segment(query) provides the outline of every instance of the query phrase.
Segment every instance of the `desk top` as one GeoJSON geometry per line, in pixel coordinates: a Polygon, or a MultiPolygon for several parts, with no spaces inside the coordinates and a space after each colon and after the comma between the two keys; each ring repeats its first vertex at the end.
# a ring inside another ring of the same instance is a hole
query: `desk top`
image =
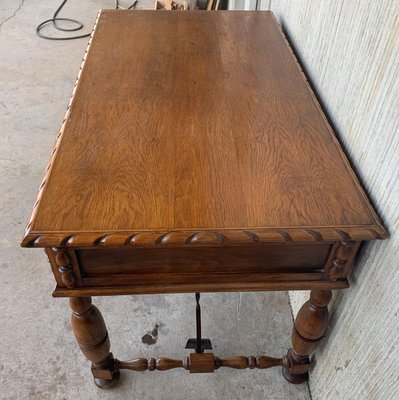
{"type": "Polygon", "coordinates": [[[242,243],[265,241],[312,241],[367,240],[386,237],[386,233],[358,182],[278,25],[271,12],[179,12],[102,10],[99,15],[73,94],[22,245],[42,247],[59,246],[98,246],[216,243],[242,243]]]}

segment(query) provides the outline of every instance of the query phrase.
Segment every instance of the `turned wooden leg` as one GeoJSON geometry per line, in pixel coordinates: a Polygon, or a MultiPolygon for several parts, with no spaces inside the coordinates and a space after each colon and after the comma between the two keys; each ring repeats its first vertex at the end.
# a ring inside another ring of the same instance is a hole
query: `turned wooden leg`
{"type": "Polygon", "coordinates": [[[97,386],[104,389],[113,387],[117,382],[119,378],[119,371],[114,372],[114,360],[110,348],[110,342],[104,320],[99,310],[93,305],[90,297],[72,297],[70,300],[70,305],[73,311],[71,318],[73,332],[79,346],[86,358],[92,362],[92,372],[94,377],[94,381],[97,386]]]}
{"type": "Polygon", "coordinates": [[[331,299],[332,295],[331,290],[311,290],[310,299],[301,307],[295,320],[292,336],[292,347],[288,352],[287,356],[290,367],[283,367],[283,374],[286,380],[292,383],[297,384],[304,382],[308,379],[308,370],[310,366],[309,356],[316,348],[318,344],[325,334],[327,330],[328,326],[329,315],[327,307],[331,299]]]}

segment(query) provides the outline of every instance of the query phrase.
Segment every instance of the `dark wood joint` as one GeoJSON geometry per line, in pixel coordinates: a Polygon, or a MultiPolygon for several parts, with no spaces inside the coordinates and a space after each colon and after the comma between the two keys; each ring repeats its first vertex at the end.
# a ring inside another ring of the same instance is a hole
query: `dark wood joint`
{"type": "Polygon", "coordinates": [[[92,374],[95,379],[112,380],[114,376],[115,366],[115,360],[112,353],[109,353],[108,357],[104,365],[92,364],[91,369],[92,374]]]}
{"type": "Polygon", "coordinates": [[[189,356],[189,365],[190,373],[210,373],[214,372],[215,366],[214,357],[213,353],[191,353],[189,356]]]}
{"type": "Polygon", "coordinates": [[[312,365],[309,356],[302,356],[296,353],[296,350],[290,349],[287,354],[286,359],[287,357],[287,367],[283,366],[283,369],[287,372],[289,376],[298,376],[299,378],[298,382],[290,382],[293,383],[299,383],[303,382],[303,377],[306,376],[305,380],[307,379],[307,375],[312,365]]]}

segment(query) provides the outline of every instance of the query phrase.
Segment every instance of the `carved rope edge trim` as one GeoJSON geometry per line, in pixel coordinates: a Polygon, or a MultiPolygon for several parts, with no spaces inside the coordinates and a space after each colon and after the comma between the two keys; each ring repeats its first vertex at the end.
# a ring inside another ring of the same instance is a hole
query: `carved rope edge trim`
{"type": "Polygon", "coordinates": [[[287,243],[294,242],[313,242],[352,241],[384,239],[387,233],[381,228],[377,226],[373,228],[350,228],[344,230],[331,228],[307,229],[289,228],[281,229],[277,228],[250,230],[222,230],[170,231],[110,233],[93,232],[72,234],[68,233],[40,233],[28,232],[23,239],[22,247],[117,247],[122,246],[169,245],[195,245],[208,244],[212,245],[251,244],[283,242],[287,243]]]}
{"type": "Polygon", "coordinates": [[[26,229],[27,233],[32,225],[36,217],[38,206],[40,202],[44,189],[48,181],[57,152],[64,132],[66,123],[70,116],[71,112],[71,108],[76,92],[87,57],[94,35],[102,10],[100,8],[90,36],[88,42],[78,73],[72,92],[59,132],[57,135],[55,143],[47,166],[45,170],[44,176],[40,186],[36,201],[33,206],[32,213],[26,229]]]}

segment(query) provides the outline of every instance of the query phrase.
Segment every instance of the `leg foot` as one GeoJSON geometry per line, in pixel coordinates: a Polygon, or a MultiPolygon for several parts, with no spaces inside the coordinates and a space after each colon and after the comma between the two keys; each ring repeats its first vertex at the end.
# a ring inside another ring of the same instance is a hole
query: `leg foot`
{"type": "Polygon", "coordinates": [[[312,290],[310,296],[310,300],[305,303],[299,311],[295,321],[292,336],[292,349],[289,350],[287,356],[290,368],[283,368],[283,375],[288,382],[296,384],[305,382],[308,378],[308,371],[310,367],[309,355],[315,350],[318,344],[324,336],[327,330],[329,316],[327,308],[332,296],[331,290],[312,290]]]}
{"type": "MultiPolygon", "coordinates": [[[[302,373],[297,373],[299,372],[294,373],[293,368],[289,368],[283,367],[282,369],[282,373],[285,379],[289,382],[293,384],[299,384],[303,383],[307,381],[309,376],[307,371],[302,373]]],[[[288,352],[287,356],[291,363],[295,365],[298,370],[302,365],[305,370],[308,366],[310,367],[309,357],[301,357],[294,354],[291,348],[288,352]]]]}
{"type": "Polygon", "coordinates": [[[308,381],[309,376],[308,373],[300,375],[292,374],[289,371],[289,369],[283,368],[282,371],[282,373],[284,377],[289,383],[294,384],[301,384],[308,381]]]}
{"type": "Polygon", "coordinates": [[[91,369],[93,376],[95,385],[102,389],[109,389],[113,387],[118,383],[120,376],[120,372],[115,367],[115,361],[113,357],[112,353],[109,353],[107,357],[102,361],[98,363],[92,363],[91,369]]]}
{"type": "Polygon", "coordinates": [[[114,372],[113,377],[112,379],[94,378],[94,381],[95,385],[101,389],[110,389],[114,387],[118,383],[120,376],[120,372],[118,371],[116,372],[114,372]]]}

